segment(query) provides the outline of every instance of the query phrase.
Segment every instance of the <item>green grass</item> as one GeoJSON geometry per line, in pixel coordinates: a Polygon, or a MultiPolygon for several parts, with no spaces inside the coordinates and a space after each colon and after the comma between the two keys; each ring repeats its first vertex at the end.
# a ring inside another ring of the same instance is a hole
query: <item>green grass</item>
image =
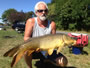
{"type": "MultiPolygon", "coordinates": [[[[11,29],[7,29],[9,30],[3,31],[4,30],[0,31],[0,68],[10,68],[10,64],[12,60],[12,57],[3,57],[3,54],[10,49],[15,46],[17,46],[17,45],[22,43],[23,41],[23,35],[22,34],[18,34],[18,33],[11,29]],[[7,36],[10,36],[10,38],[7,38],[7,36]]],[[[89,40],[89,45],[86,47],[84,47],[84,51],[85,51],[89,54],[87,55],[85,54],[81,55],[83,54],[77,55],[70,53],[69,54],[69,50],[68,47],[64,47],[61,52],[63,53],[61,54],[63,54],[67,57],[68,61],[68,67],[84,68],[89,68],[90,66],[90,42],[89,40]]],[[[27,68],[27,66],[24,60],[24,58],[22,58],[16,65],[14,68],[27,68]]],[[[35,62],[39,60],[37,59],[38,60],[33,60],[32,62],[33,68],[38,68],[34,65],[37,63],[35,62]]]]}

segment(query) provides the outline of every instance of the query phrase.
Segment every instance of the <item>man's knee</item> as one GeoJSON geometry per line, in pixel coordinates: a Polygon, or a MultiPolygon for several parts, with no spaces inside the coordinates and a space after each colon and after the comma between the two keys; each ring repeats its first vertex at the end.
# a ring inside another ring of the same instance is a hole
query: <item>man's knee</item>
{"type": "Polygon", "coordinates": [[[61,57],[56,58],[56,60],[55,60],[57,65],[64,67],[67,66],[68,62],[67,58],[65,56],[61,56],[61,57]]]}

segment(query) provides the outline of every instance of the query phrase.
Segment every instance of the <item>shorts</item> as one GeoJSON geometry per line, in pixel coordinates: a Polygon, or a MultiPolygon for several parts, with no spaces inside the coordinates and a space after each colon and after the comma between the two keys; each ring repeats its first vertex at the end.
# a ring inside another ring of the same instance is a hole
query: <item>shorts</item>
{"type": "Polygon", "coordinates": [[[57,55],[56,50],[54,50],[52,55],[49,55],[45,56],[45,52],[41,52],[37,53],[35,51],[32,55],[32,58],[35,59],[40,59],[42,62],[44,59],[48,59],[54,62],[55,62],[55,59],[59,57],[64,56],[64,55],[60,53],[58,54],[57,55]]]}

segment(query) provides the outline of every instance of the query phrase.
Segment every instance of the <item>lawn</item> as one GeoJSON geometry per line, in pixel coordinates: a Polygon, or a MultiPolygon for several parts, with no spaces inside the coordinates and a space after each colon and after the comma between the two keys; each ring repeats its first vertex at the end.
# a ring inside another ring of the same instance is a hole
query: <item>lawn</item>
{"type": "MultiPolygon", "coordinates": [[[[23,38],[23,34],[19,34],[13,30],[11,29],[7,29],[6,31],[2,30],[0,32],[0,68],[10,68],[10,64],[12,60],[12,57],[3,57],[3,54],[7,51],[13,47],[18,45],[22,43],[23,41],[24,43],[23,38]]],[[[64,47],[61,52],[63,54],[67,57],[68,61],[68,63],[67,67],[74,68],[90,68],[90,42],[89,40],[89,44],[86,48],[85,46],[83,50],[86,52],[84,54],[74,55],[76,54],[69,53],[69,48],[68,47],[64,47]]],[[[24,58],[22,58],[16,65],[16,66],[12,68],[27,68],[27,66],[24,60],[24,58]]],[[[41,68],[37,66],[36,67],[36,63],[40,60],[38,59],[34,60],[34,58],[32,62],[33,68],[41,68]]],[[[54,67],[53,65],[52,68],[54,67]]],[[[40,65],[39,63],[38,65],[40,65]]]]}

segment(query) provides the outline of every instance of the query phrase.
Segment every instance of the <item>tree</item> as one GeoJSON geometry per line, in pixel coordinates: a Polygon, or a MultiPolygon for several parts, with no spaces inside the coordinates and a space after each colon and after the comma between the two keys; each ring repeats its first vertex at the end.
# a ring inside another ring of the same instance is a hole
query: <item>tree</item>
{"type": "Polygon", "coordinates": [[[48,18],[51,20],[56,20],[54,19],[55,17],[55,3],[51,4],[48,4],[49,9],[48,18]]]}
{"type": "Polygon", "coordinates": [[[32,17],[36,15],[31,11],[31,12],[24,13],[23,11],[19,12],[14,9],[10,9],[6,10],[2,15],[2,18],[4,22],[6,21],[7,23],[7,21],[11,23],[11,24],[19,22],[25,22],[27,19],[32,17]]]}
{"type": "MultiPolygon", "coordinates": [[[[54,7],[55,7],[55,11],[53,12],[55,12],[53,18],[52,16],[53,15],[48,15],[51,16],[52,19],[54,19],[55,23],[56,21],[56,27],[57,25],[58,29],[62,29],[66,30],[70,29],[68,30],[88,30],[86,31],[90,30],[89,26],[90,28],[90,23],[89,25],[90,21],[88,20],[90,20],[89,16],[87,15],[89,15],[89,11],[88,6],[90,6],[90,1],[88,0],[52,0],[51,3],[50,7],[51,6],[54,4],[55,4],[54,7]]],[[[51,9],[50,12],[52,14],[51,9]]],[[[52,9],[52,8],[53,7],[49,8],[52,9]]]]}
{"type": "Polygon", "coordinates": [[[4,21],[8,21],[8,18],[11,13],[13,13],[18,12],[14,9],[9,9],[5,11],[4,12],[2,15],[2,20],[4,21]]]}
{"type": "Polygon", "coordinates": [[[15,13],[12,12],[9,16],[8,18],[9,22],[13,23],[11,24],[23,21],[25,21],[25,13],[23,12],[13,12],[15,13]]]}
{"type": "Polygon", "coordinates": [[[25,20],[29,19],[27,18],[33,18],[31,17],[35,16],[34,12],[32,11],[25,13],[26,17],[25,20]]]}

